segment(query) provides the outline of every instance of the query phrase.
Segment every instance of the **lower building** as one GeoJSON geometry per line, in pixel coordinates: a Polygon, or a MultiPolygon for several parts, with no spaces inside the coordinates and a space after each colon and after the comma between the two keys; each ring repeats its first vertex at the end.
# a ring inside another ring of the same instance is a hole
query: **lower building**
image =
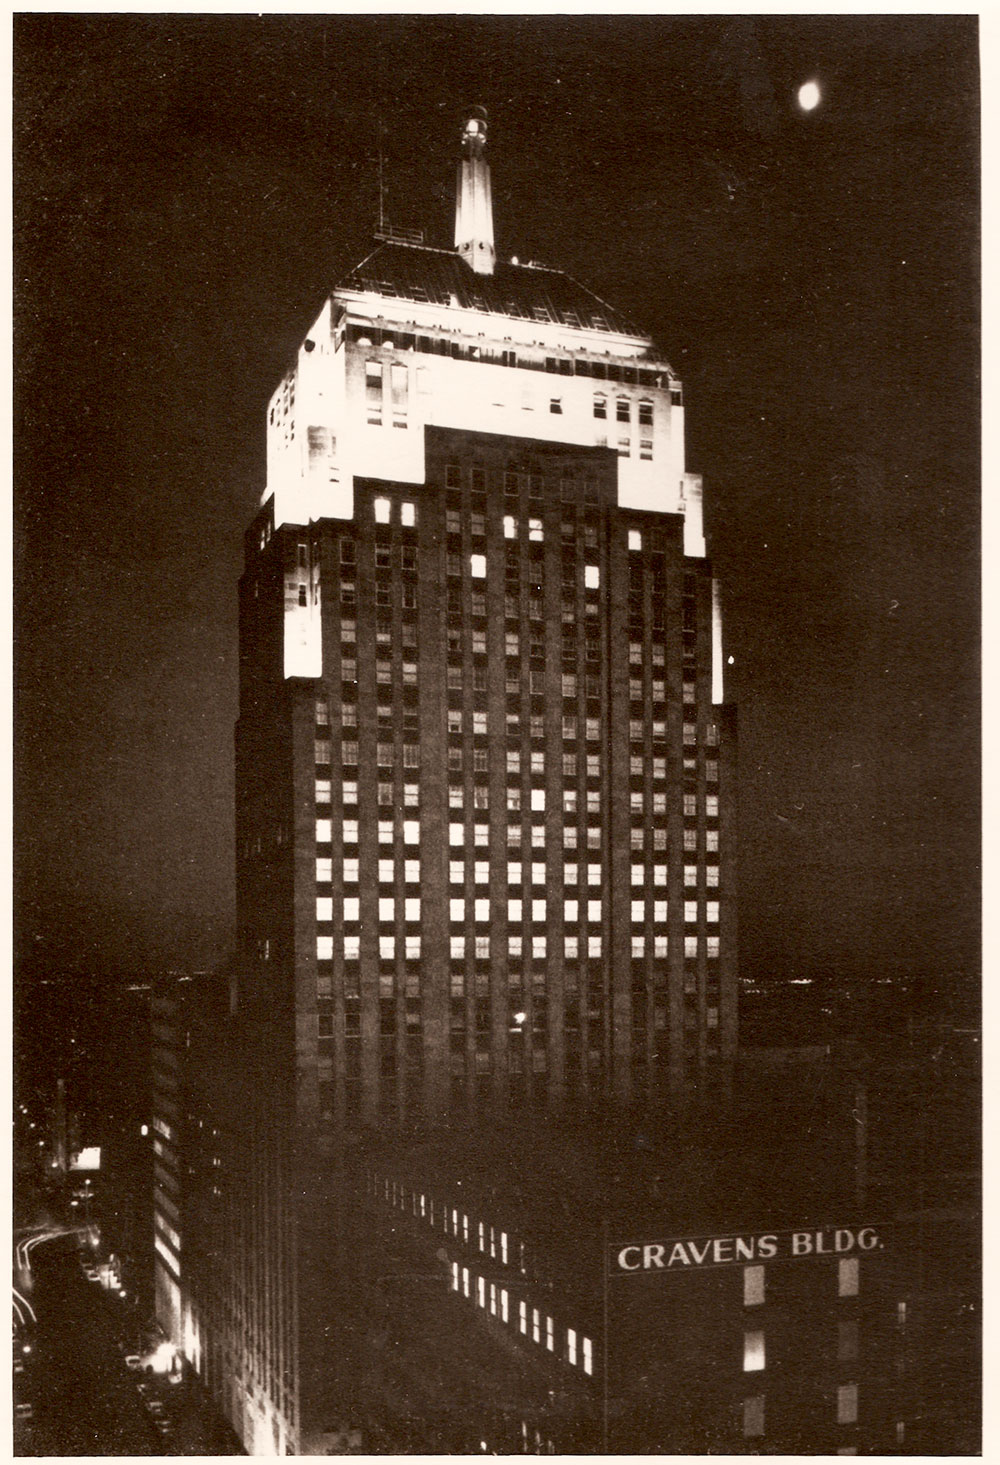
{"type": "Polygon", "coordinates": [[[892,1086],[823,1051],[749,1057],[739,1070],[732,1102],[716,1104],[710,1135],[703,1114],[622,1118],[613,1129],[585,1121],[368,1134],[320,1159],[290,1155],[279,1139],[281,1108],[291,1099],[262,1084],[233,1087],[232,1067],[211,1061],[215,1044],[249,1040],[219,985],[209,1020],[192,1023],[184,1042],[181,1148],[181,1324],[176,1341],[250,1454],[417,1453],[678,1453],[901,1454],[976,1453],[978,1422],[978,1233],[975,1189],[887,1165],[889,1130],[914,1130],[904,1075],[892,1086]]]}

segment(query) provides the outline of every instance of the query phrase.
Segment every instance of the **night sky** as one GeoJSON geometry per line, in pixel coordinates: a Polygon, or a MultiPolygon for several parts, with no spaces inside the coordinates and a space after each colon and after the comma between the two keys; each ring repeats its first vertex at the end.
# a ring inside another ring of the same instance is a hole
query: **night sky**
{"type": "Polygon", "coordinates": [[[236,589],[245,530],[264,486],[264,405],[329,288],[366,252],[377,211],[377,135],[384,128],[386,217],[450,246],[460,110],[472,102],[488,107],[498,252],[562,267],[652,331],[686,385],[688,468],[704,473],[712,558],[723,585],[730,695],[740,705],[740,961],[745,977],[851,981],[890,976],[946,991],[974,982],[978,944],[978,71],[974,17],[356,17],[22,14],[15,17],[15,572],[17,648],[15,953],[23,979],[87,973],[101,979],[216,963],[231,950],[233,925],[233,736],[237,688],[236,589]],[[797,87],[815,77],[825,95],[813,113],[796,106],[797,87]]]}

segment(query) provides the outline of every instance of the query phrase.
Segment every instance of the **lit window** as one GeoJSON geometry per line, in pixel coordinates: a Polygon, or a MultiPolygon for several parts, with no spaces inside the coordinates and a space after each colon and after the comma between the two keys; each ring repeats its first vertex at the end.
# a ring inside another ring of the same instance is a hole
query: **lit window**
{"type": "Polygon", "coordinates": [[[413,845],[419,843],[420,835],[420,830],[419,821],[415,820],[403,820],[403,840],[404,844],[413,845]]]}
{"type": "Polygon", "coordinates": [[[764,1370],[765,1366],[765,1350],[764,1335],[763,1330],[745,1331],[744,1342],[743,1371],[747,1372],[764,1370]]]}
{"type": "Polygon", "coordinates": [[[554,1319],[550,1316],[546,1316],[546,1347],[548,1351],[554,1352],[554,1319]]]}
{"type": "Polygon", "coordinates": [[[588,937],[588,955],[592,957],[599,957],[602,953],[602,938],[598,935],[592,935],[588,937]]]}
{"type": "MultiPolygon", "coordinates": [[[[358,820],[345,819],[343,822],[342,835],[344,843],[357,843],[358,839],[358,820]]],[[[329,831],[329,821],[325,821],[329,831]]],[[[326,837],[329,838],[329,832],[326,837]]],[[[318,824],[323,821],[318,821],[318,824]]]]}
{"type": "Polygon", "coordinates": [[[470,556],[470,572],[472,576],[483,579],[486,575],[486,559],[485,555],[479,554],[474,554],[470,556]]]}
{"type": "Polygon", "coordinates": [[[317,960],[332,960],[333,956],[333,937],[328,935],[317,936],[316,945],[317,960]]]}
{"type": "Polygon", "coordinates": [[[532,956],[536,958],[546,957],[547,945],[546,936],[532,936],[532,956]]]}
{"type": "Polygon", "coordinates": [[[593,1375],[593,1344],[590,1338],[584,1337],[582,1342],[583,1369],[586,1374],[593,1375]]]}
{"type": "Polygon", "coordinates": [[[542,811],[545,807],[545,794],[544,790],[538,789],[531,789],[531,795],[530,808],[534,811],[542,811]]]}
{"type": "Polygon", "coordinates": [[[543,538],[543,529],[542,520],[535,518],[528,519],[528,538],[532,541],[541,541],[543,538]]]}
{"type": "Polygon", "coordinates": [[[379,954],[381,959],[393,959],[395,955],[395,937],[390,935],[388,936],[379,936],[379,954]]]}
{"type": "Polygon", "coordinates": [[[508,515],[503,518],[504,537],[510,539],[516,538],[517,532],[517,521],[515,517],[508,515]]]}
{"type": "Polygon", "coordinates": [[[849,1424],[856,1423],[858,1418],[858,1386],[854,1384],[846,1384],[837,1388],[837,1423],[842,1424],[849,1424]]]}
{"type": "Polygon", "coordinates": [[[452,959],[464,958],[465,952],[465,940],[464,936],[450,936],[450,955],[452,959]]]}
{"type": "Polygon", "coordinates": [[[685,936],[685,958],[690,960],[697,958],[698,952],[698,940],[697,936],[685,936]]]}
{"type": "Polygon", "coordinates": [[[631,950],[633,958],[640,958],[644,956],[645,950],[645,938],[641,935],[631,937],[631,950]]]}
{"type": "Polygon", "coordinates": [[[343,917],[345,921],[359,921],[359,897],[345,897],[343,903],[343,917]]]}
{"type": "Polygon", "coordinates": [[[685,886],[697,886],[697,865],[684,865],[684,882],[685,886]]]}
{"type": "Polygon", "coordinates": [[[643,885],[645,880],[645,868],[643,864],[634,863],[631,867],[631,881],[632,885],[643,885]]]}
{"type": "Polygon", "coordinates": [[[316,918],[318,922],[331,922],[333,919],[333,905],[332,898],[328,897],[318,897],[316,903],[316,918]]]}
{"type": "Polygon", "coordinates": [[[389,499],[383,497],[375,498],[373,505],[375,521],[376,523],[385,524],[390,523],[390,516],[391,504],[389,499]]]}
{"type": "Polygon", "coordinates": [[[316,837],[317,843],[330,843],[332,834],[331,823],[330,819],[318,819],[316,822],[316,837]]]}
{"type": "Polygon", "coordinates": [[[453,846],[457,846],[464,843],[464,825],[460,823],[449,823],[449,843],[453,846]]]}
{"type": "Polygon", "coordinates": [[[355,960],[359,958],[360,950],[360,937],[357,935],[344,935],[344,957],[348,960],[355,960]]]}
{"type": "Polygon", "coordinates": [[[575,1366],[577,1363],[577,1336],[574,1329],[568,1327],[567,1332],[567,1360],[570,1364],[575,1366]]]}
{"type": "Polygon", "coordinates": [[[420,920],[420,898],[410,896],[405,898],[404,903],[404,918],[408,923],[420,920]]]}
{"type": "MultiPolygon", "coordinates": [[[[359,860],[356,858],[348,858],[343,861],[343,880],[347,883],[357,883],[359,876],[359,860]]],[[[317,861],[317,867],[322,863],[333,863],[331,862],[321,862],[317,861]]],[[[319,878],[319,867],[317,870],[317,878],[319,878]]],[[[332,878],[332,872],[327,878],[332,878]]]]}
{"type": "Polygon", "coordinates": [[[859,1258],[843,1258],[839,1260],[838,1277],[838,1296],[843,1297],[854,1297],[859,1295],[859,1258]]]}
{"type": "Polygon", "coordinates": [[[405,956],[407,960],[414,960],[419,959],[421,952],[421,937],[418,935],[406,935],[404,939],[405,941],[405,956]]]}
{"type": "Polygon", "coordinates": [[[519,1300],[518,1307],[518,1324],[519,1332],[525,1336],[527,1333],[527,1303],[523,1300],[519,1300]]]}

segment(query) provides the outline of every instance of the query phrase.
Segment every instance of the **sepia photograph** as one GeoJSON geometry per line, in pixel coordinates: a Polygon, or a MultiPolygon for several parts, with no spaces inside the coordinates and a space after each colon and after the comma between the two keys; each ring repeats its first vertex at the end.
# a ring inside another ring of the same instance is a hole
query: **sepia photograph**
{"type": "Polygon", "coordinates": [[[12,1411],[14,1456],[971,1455],[981,1454],[980,34],[975,14],[77,13],[13,15],[13,585],[12,1411]]]}

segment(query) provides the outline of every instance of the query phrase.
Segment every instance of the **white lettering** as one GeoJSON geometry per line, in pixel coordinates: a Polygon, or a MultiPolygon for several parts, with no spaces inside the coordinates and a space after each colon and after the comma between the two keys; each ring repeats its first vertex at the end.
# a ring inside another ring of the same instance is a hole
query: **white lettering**
{"type": "Polygon", "coordinates": [[[772,1258],[777,1254],[777,1236],[770,1234],[759,1237],[757,1242],[758,1250],[758,1254],[762,1259],[772,1258]]]}
{"type": "Polygon", "coordinates": [[[858,1245],[863,1250],[871,1250],[877,1248],[880,1244],[876,1231],[870,1227],[864,1227],[858,1233],[858,1245]]]}
{"type": "Polygon", "coordinates": [[[638,1246],[629,1246],[622,1249],[618,1255],[618,1264],[622,1269],[631,1271],[638,1269],[641,1265],[641,1250],[638,1246]],[[626,1260],[626,1258],[630,1253],[635,1254],[639,1259],[633,1263],[626,1260]]]}
{"type": "Polygon", "coordinates": [[[667,1266],[670,1267],[674,1265],[675,1261],[679,1261],[684,1265],[690,1265],[690,1260],[685,1250],[683,1243],[678,1242],[673,1245],[667,1266]]]}
{"type": "Polygon", "coordinates": [[[854,1247],[854,1236],[853,1231],[846,1229],[839,1229],[835,1232],[834,1243],[834,1249],[838,1253],[849,1251],[854,1247]]]}
{"type": "Polygon", "coordinates": [[[727,1238],[723,1238],[714,1240],[712,1247],[713,1251],[713,1261],[717,1264],[722,1264],[733,1260],[732,1249],[733,1244],[731,1239],[727,1238]]]}
{"type": "Polygon", "coordinates": [[[664,1264],[663,1262],[664,1246],[657,1244],[650,1244],[643,1247],[643,1268],[648,1269],[656,1268],[662,1269],[664,1264]]]}
{"type": "Polygon", "coordinates": [[[742,1260],[751,1261],[755,1259],[756,1251],[755,1249],[757,1242],[755,1238],[751,1238],[749,1242],[740,1237],[735,1238],[735,1239],[735,1260],[742,1260]]]}
{"type": "Polygon", "coordinates": [[[810,1233],[806,1232],[796,1232],[792,1234],[791,1243],[793,1256],[798,1256],[812,1253],[812,1237],[810,1233]]]}
{"type": "Polygon", "coordinates": [[[691,1256],[698,1265],[702,1264],[707,1258],[713,1243],[710,1240],[705,1242],[703,1247],[700,1252],[695,1242],[693,1241],[688,1242],[688,1248],[691,1256]]]}

